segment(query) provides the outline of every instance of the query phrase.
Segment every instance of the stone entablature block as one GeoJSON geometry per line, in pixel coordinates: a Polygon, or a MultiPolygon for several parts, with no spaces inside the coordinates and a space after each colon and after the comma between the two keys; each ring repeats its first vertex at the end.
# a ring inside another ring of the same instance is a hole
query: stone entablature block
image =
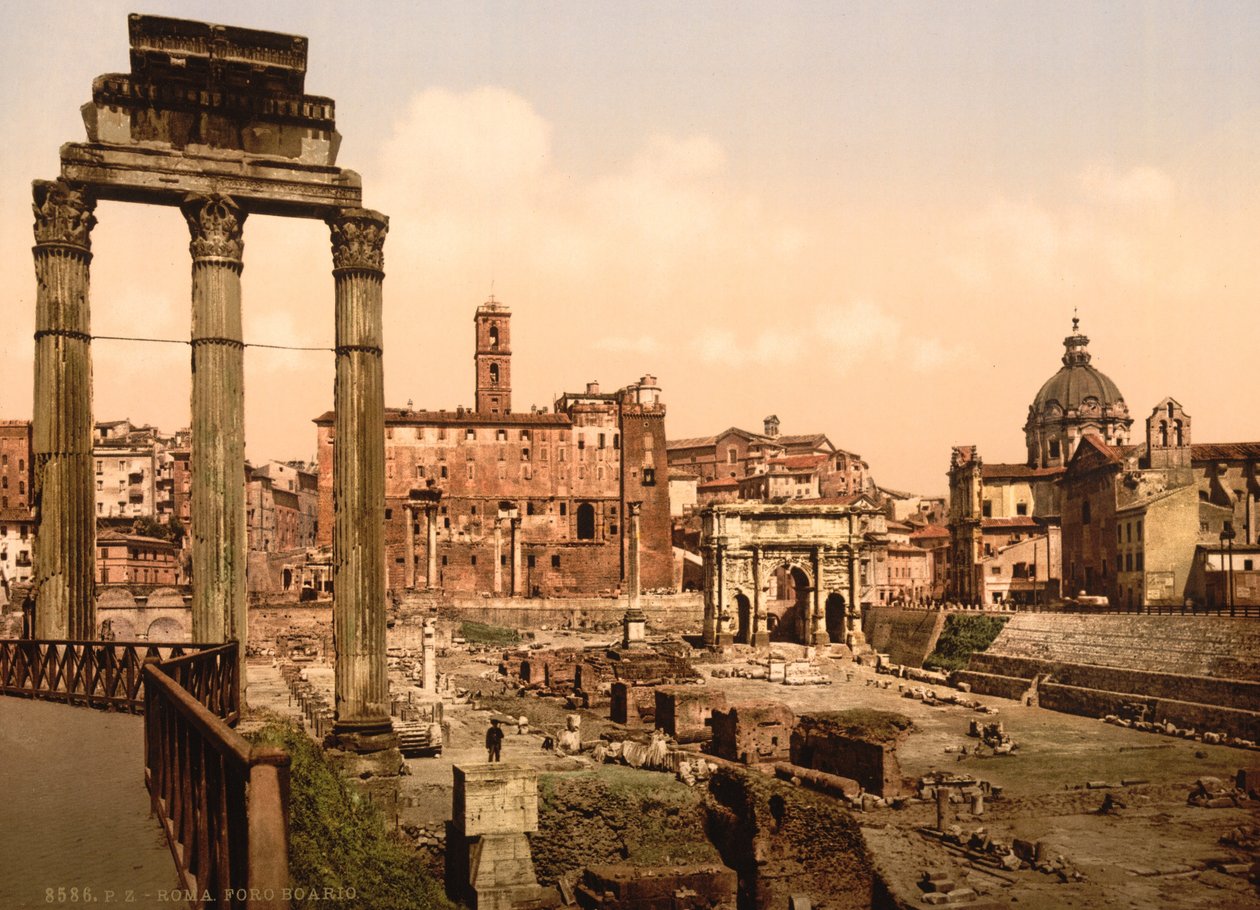
{"type": "Polygon", "coordinates": [[[536,831],[538,826],[538,797],[537,774],[536,769],[484,763],[454,767],[453,822],[467,837],[498,834],[516,834],[536,831]]]}

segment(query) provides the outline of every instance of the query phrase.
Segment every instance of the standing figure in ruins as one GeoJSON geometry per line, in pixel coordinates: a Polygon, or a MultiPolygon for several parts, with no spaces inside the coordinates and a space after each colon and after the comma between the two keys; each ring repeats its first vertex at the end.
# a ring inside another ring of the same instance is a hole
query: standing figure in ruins
{"type": "Polygon", "coordinates": [[[491,719],[491,725],[487,731],[485,741],[488,754],[487,762],[499,762],[501,759],[501,748],[504,736],[503,732],[497,719],[491,719]]]}

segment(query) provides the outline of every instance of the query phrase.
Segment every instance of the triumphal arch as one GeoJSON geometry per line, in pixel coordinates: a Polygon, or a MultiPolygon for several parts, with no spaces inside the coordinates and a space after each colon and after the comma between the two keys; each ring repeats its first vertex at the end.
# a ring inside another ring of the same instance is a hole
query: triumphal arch
{"type": "Polygon", "coordinates": [[[704,607],[704,641],[709,648],[739,643],[763,646],[776,639],[810,645],[842,642],[856,649],[862,643],[861,606],[863,594],[873,583],[875,564],[887,547],[885,516],[872,502],[861,497],[848,504],[783,503],[727,503],[708,506],[702,513],[701,545],[705,562],[704,607]]]}
{"type": "Polygon", "coordinates": [[[131,72],[100,75],[82,112],[88,141],[63,144],[59,178],[34,182],[36,306],[33,436],[37,533],[35,555],[36,636],[43,639],[94,639],[95,491],[92,451],[92,339],[89,299],[90,242],[98,200],[176,207],[191,234],[192,635],[199,642],[246,642],[244,455],[244,396],[241,280],[246,220],[253,214],[322,219],[330,229],[335,296],[334,630],[336,646],[336,730],[366,740],[390,730],[386,682],[383,551],[384,455],[382,332],[383,247],[389,220],[363,207],[360,176],[335,165],[339,142],[332,99],[304,94],[308,44],[303,37],[136,14],[129,17],[131,72]]]}

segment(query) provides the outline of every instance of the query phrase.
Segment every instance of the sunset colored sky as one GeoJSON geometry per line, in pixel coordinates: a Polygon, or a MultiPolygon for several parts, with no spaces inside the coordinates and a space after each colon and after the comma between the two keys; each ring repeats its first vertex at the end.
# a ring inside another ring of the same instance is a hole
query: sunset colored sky
{"type": "MultiPolygon", "coordinates": [[[[1139,423],[1163,395],[1174,395],[1193,418],[1195,441],[1260,440],[1256,345],[1260,318],[1260,3],[854,3],[396,2],[151,2],[3,2],[0,91],[0,263],[4,330],[0,337],[0,417],[30,416],[34,312],[30,180],[57,176],[59,144],[85,138],[79,112],[98,73],[128,70],[126,14],[139,11],[308,35],[307,92],[334,97],[343,142],[338,163],[363,174],[366,204],[391,216],[385,282],[387,404],[437,408],[473,403],[472,312],[491,290],[513,309],[514,407],[524,410],[593,379],[614,388],[653,372],[663,388],[670,437],[704,435],[778,414],[785,433],[819,431],[866,458],[883,486],[943,493],[951,444],[976,444],[987,461],[1023,460],[1022,426],[1035,391],[1055,370],[1076,308],[1098,367],[1115,379],[1139,423]]],[[[188,233],[176,209],[109,204],[98,207],[91,289],[94,333],[189,336],[188,233]]],[[[253,216],[245,225],[245,340],[296,345],[332,344],[332,289],[327,228],[321,223],[253,216]]],[[[332,354],[247,350],[247,447],[251,459],[312,457],[315,417],[332,405],[332,354]]],[[[95,343],[95,415],[176,427],[188,424],[189,354],[186,346],[95,343]]]]}

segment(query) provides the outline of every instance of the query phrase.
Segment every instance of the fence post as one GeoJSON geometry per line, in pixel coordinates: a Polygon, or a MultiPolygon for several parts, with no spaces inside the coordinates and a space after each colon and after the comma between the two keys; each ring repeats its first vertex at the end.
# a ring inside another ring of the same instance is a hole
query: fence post
{"type": "Polygon", "coordinates": [[[273,747],[254,747],[251,751],[247,794],[248,844],[248,879],[251,896],[247,904],[248,910],[288,910],[290,903],[283,899],[283,891],[289,887],[288,846],[288,819],[290,756],[281,749],[273,747]]]}

